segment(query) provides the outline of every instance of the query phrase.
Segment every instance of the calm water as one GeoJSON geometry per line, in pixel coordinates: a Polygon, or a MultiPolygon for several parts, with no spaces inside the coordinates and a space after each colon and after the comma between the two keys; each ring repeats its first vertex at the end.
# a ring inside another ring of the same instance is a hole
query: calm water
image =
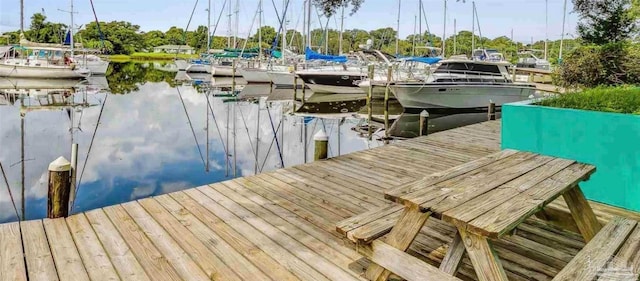
{"type": "MultiPolygon", "coordinates": [[[[4,171],[0,176],[0,222],[17,221],[11,198],[13,197],[19,215],[29,219],[46,217],[47,199],[48,164],[60,156],[70,159],[72,143],[78,143],[77,193],[73,213],[221,181],[313,161],[313,136],[322,129],[329,135],[329,157],[385,144],[378,138],[385,133],[378,131],[371,140],[357,132],[367,117],[364,100],[317,103],[293,104],[293,90],[271,90],[268,85],[247,85],[236,88],[237,98],[232,95],[230,78],[211,78],[206,75],[187,75],[168,71],[166,64],[113,64],[107,77],[94,77],[77,86],[77,81],[8,80],[0,77],[0,163],[4,171]]],[[[486,120],[486,114],[430,117],[429,131],[434,132],[486,120]]],[[[415,137],[418,126],[418,116],[402,115],[389,131],[398,136],[415,137]]],[[[374,117],[381,128],[382,102],[374,102],[374,117]]],[[[390,116],[396,117],[404,111],[396,101],[390,104],[390,116]]]]}
{"type": "Polygon", "coordinates": [[[303,163],[313,159],[313,135],[323,128],[330,137],[329,155],[333,156],[380,145],[380,141],[369,141],[351,129],[363,120],[343,114],[338,116],[327,115],[320,118],[290,114],[293,104],[289,101],[267,101],[268,87],[259,96],[260,89],[253,88],[251,101],[236,101],[228,97],[214,97],[225,92],[203,90],[202,85],[194,87],[190,83],[173,81],[177,73],[159,71],[151,65],[117,64],[106,78],[97,78],[68,94],[76,105],[70,110],[50,106],[62,102],[65,91],[32,90],[30,95],[14,90],[1,90],[0,101],[0,161],[6,175],[0,175],[0,222],[15,221],[16,217],[5,182],[9,184],[20,214],[23,188],[26,220],[46,217],[48,164],[60,156],[70,159],[72,142],[79,143],[78,164],[78,190],[73,212],[77,212],[243,176],[303,163]]]}

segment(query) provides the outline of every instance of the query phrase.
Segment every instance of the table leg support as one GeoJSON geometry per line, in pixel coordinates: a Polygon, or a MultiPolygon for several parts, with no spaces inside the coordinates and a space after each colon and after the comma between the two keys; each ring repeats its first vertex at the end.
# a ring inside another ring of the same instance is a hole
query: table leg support
{"type": "Polygon", "coordinates": [[[496,253],[486,238],[472,233],[468,233],[465,229],[458,228],[458,232],[463,242],[478,278],[481,281],[504,281],[508,280],[502,265],[496,253]]]}
{"type": "Polygon", "coordinates": [[[585,197],[579,186],[577,184],[575,187],[570,189],[566,192],[563,195],[573,218],[584,239],[587,243],[595,236],[602,227],[585,197]]]}
{"type": "MultiPolygon", "coordinates": [[[[385,243],[402,251],[406,251],[409,247],[431,214],[430,212],[422,213],[418,207],[406,207],[399,219],[386,238],[385,243]]],[[[365,273],[365,277],[370,280],[378,281],[385,280],[388,278],[391,272],[379,265],[372,263],[367,269],[365,273]]]]}
{"type": "Polygon", "coordinates": [[[455,275],[462,260],[465,250],[464,244],[460,235],[457,230],[454,238],[439,268],[440,270],[449,274],[455,276],[455,275]]]}

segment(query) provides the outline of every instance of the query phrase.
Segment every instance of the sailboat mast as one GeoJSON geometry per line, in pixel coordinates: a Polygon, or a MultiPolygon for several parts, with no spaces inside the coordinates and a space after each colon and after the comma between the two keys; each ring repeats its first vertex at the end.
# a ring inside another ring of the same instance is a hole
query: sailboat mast
{"type": "Polygon", "coordinates": [[[258,19],[259,23],[258,31],[259,49],[259,54],[258,59],[260,65],[260,63],[263,55],[262,42],[262,14],[263,4],[262,0],[260,0],[258,9],[259,9],[258,19]]]}
{"type": "Polygon", "coordinates": [[[236,45],[237,47],[237,40],[239,33],[239,0],[236,0],[236,5],[234,13],[235,13],[235,21],[234,36],[233,41],[234,49],[236,45]]]}
{"type": "Polygon", "coordinates": [[[20,28],[21,32],[24,32],[24,0],[20,0],[20,14],[21,12],[20,20],[21,18],[20,24],[20,28]]]}
{"type": "Polygon", "coordinates": [[[339,39],[339,55],[342,55],[343,53],[343,41],[344,23],[344,15],[345,7],[344,0],[342,0],[341,5],[341,19],[339,39]]]}
{"type": "Polygon", "coordinates": [[[422,0],[419,0],[419,11],[418,9],[419,17],[418,15],[419,20],[418,31],[419,31],[418,44],[421,44],[422,40],[422,0]]]}
{"type": "Polygon", "coordinates": [[[286,62],[286,54],[285,50],[287,45],[287,21],[285,17],[286,13],[286,11],[288,8],[287,4],[287,0],[283,0],[283,16],[282,23],[283,27],[282,38],[281,57],[283,63],[286,62]]]}
{"type": "Polygon", "coordinates": [[[228,10],[228,21],[227,40],[228,38],[227,47],[230,48],[231,48],[231,44],[232,28],[232,5],[231,1],[229,1],[228,10]]]}
{"type": "Polygon", "coordinates": [[[545,34],[544,53],[544,59],[547,60],[548,50],[548,0],[545,0],[545,34]]]}
{"type": "Polygon", "coordinates": [[[211,48],[211,34],[210,30],[211,24],[211,0],[209,0],[208,3],[208,7],[207,11],[208,15],[207,20],[207,48],[206,53],[209,53],[209,51],[211,48]]]}
{"type": "Polygon", "coordinates": [[[395,53],[397,56],[399,53],[399,33],[400,25],[401,7],[401,0],[398,0],[398,10],[397,23],[396,34],[395,53]]]}
{"type": "Polygon", "coordinates": [[[311,0],[307,0],[307,27],[306,25],[307,31],[307,45],[310,49],[311,47],[311,28],[310,30],[311,22],[311,10],[312,4],[311,0]]]}
{"type": "Polygon", "coordinates": [[[454,36],[453,40],[454,42],[453,50],[453,54],[454,56],[457,52],[457,21],[454,17],[454,36]]]}
{"type": "Polygon", "coordinates": [[[473,1],[472,4],[472,47],[471,52],[473,57],[473,52],[475,49],[475,1],[473,1]]]}
{"type": "Polygon", "coordinates": [[[70,36],[70,44],[71,56],[73,59],[74,53],[74,10],[73,0],[70,0],[70,9],[71,7],[70,13],[71,17],[70,36]]]}
{"type": "Polygon", "coordinates": [[[444,0],[444,20],[443,27],[442,46],[442,53],[443,59],[446,55],[446,32],[447,14],[447,0],[444,0]]]}
{"type": "Polygon", "coordinates": [[[561,65],[562,61],[563,47],[565,31],[566,10],[567,8],[567,0],[564,0],[563,16],[562,27],[561,41],[560,42],[559,57],[558,61],[561,65]]]}
{"type": "Polygon", "coordinates": [[[416,35],[417,21],[417,17],[418,16],[414,15],[414,23],[412,43],[412,56],[415,56],[416,40],[416,35]]]}

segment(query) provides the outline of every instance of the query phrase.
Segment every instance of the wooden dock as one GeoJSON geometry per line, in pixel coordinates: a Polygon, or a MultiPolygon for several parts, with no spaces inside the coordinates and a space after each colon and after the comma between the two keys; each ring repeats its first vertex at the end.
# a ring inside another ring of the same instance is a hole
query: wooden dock
{"type": "MultiPolygon", "coordinates": [[[[80,213],[64,219],[46,219],[0,225],[0,280],[359,280],[367,265],[351,244],[335,231],[337,221],[389,204],[383,197],[383,191],[500,150],[500,121],[490,121],[317,162],[246,177],[80,213]]],[[[583,246],[584,242],[579,234],[558,228],[537,219],[529,219],[513,235],[496,243],[496,250],[511,280],[549,280],[562,269],[583,246]]],[[[453,226],[431,218],[410,249],[410,253],[436,266],[440,263],[453,235],[453,226]]],[[[640,220],[640,214],[593,203],[593,207],[600,219],[606,220],[617,214],[640,220]]],[[[476,280],[468,258],[464,259],[457,276],[465,280],[476,280]]],[[[567,206],[557,201],[551,214],[565,212],[567,206]]]]}

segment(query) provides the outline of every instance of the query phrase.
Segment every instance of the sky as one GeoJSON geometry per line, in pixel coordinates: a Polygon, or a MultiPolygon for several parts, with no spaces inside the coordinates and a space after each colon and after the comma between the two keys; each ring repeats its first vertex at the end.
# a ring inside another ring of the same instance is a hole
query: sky
{"type": "MultiPolygon", "coordinates": [[[[550,40],[560,39],[562,31],[563,0],[548,0],[548,28],[545,28],[545,0],[476,0],[479,26],[483,36],[493,38],[500,36],[510,36],[512,29],[514,39],[521,42],[544,40],[547,33],[550,40]]],[[[99,21],[123,20],[139,25],[143,31],[158,30],[167,31],[171,26],[186,27],[195,3],[198,1],[189,30],[192,30],[199,25],[207,25],[207,0],[93,0],[99,21]]],[[[345,30],[355,28],[369,30],[385,27],[396,27],[398,16],[398,0],[366,0],[361,9],[352,16],[346,11],[344,22],[345,30]]],[[[70,14],[59,10],[70,10],[70,0],[25,0],[25,27],[29,25],[29,19],[32,14],[44,10],[49,21],[70,23],[70,14]]],[[[472,7],[471,0],[461,1],[447,0],[447,11],[446,32],[447,36],[454,33],[454,18],[457,23],[457,30],[471,30],[472,20],[472,7]]],[[[258,24],[257,20],[252,24],[260,0],[238,0],[239,9],[238,34],[242,37],[255,33],[258,24]]],[[[0,0],[0,32],[4,32],[19,29],[20,23],[20,0],[0,0]]],[[[444,0],[422,0],[431,33],[442,36],[444,29],[444,0]]],[[[400,37],[404,38],[413,33],[419,0],[401,0],[400,37]]],[[[302,30],[303,0],[290,0],[287,18],[289,27],[302,30]]],[[[273,3],[276,2],[280,16],[283,10],[283,0],[263,0],[263,24],[278,27],[278,22],[273,3]]],[[[74,9],[77,13],[74,20],[76,25],[84,24],[94,20],[89,0],[76,0],[74,9]]],[[[572,7],[571,1],[567,1],[567,16],[565,32],[567,38],[575,37],[577,17],[576,13],[571,13],[572,7]]],[[[211,22],[213,30],[224,0],[211,0],[212,5],[211,22]]],[[[225,36],[229,30],[227,13],[228,2],[216,33],[225,36]]],[[[329,20],[329,28],[339,29],[340,20],[339,15],[329,20]]],[[[314,11],[312,15],[312,28],[318,28],[320,23],[314,11]]],[[[236,4],[235,0],[228,0],[234,8],[236,4]]],[[[423,18],[423,32],[427,28],[423,18]]],[[[326,18],[322,18],[322,23],[326,25],[326,18]]]]}

